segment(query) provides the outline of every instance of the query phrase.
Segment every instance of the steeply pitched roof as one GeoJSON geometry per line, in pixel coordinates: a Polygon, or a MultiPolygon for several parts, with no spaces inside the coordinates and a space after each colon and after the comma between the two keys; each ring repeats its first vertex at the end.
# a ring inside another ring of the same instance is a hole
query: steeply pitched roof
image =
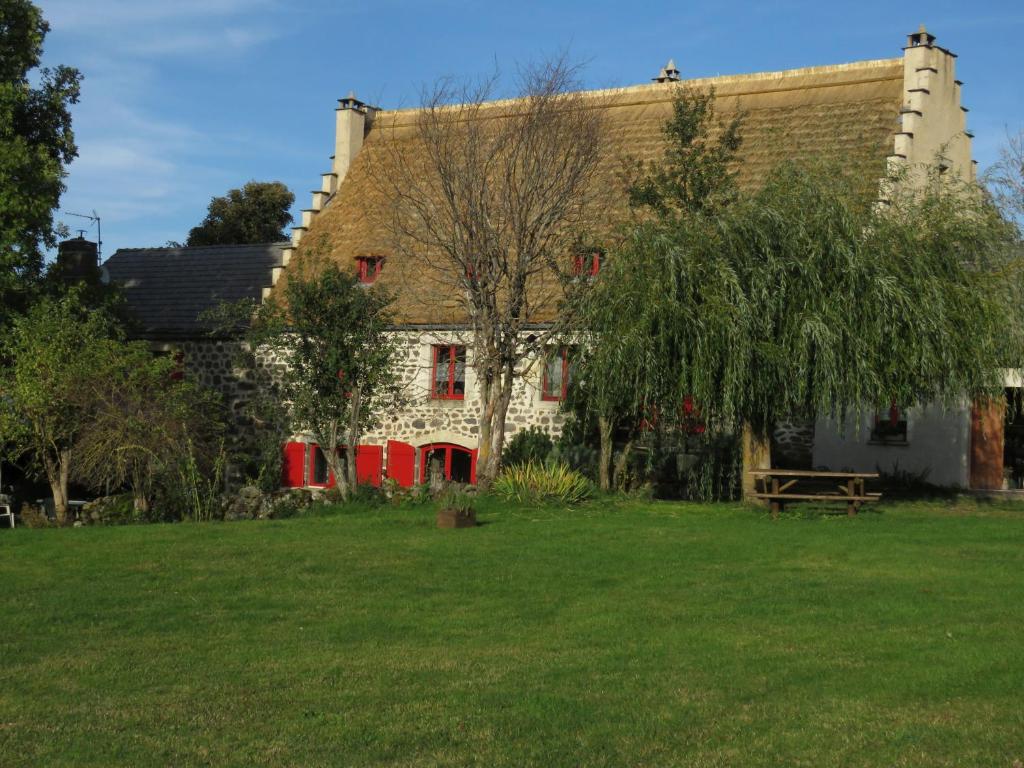
{"type": "MultiPolygon", "coordinates": [[[[685,81],[681,83],[655,83],[585,94],[605,114],[607,137],[605,156],[594,183],[612,192],[609,203],[600,209],[601,223],[624,218],[628,206],[620,175],[625,159],[658,160],[664,152],[663,125],[671,113],[673,94],[680,85],[698,89],[715,88],[717,115],[726,120],[740,111],[745,114],[737,169],[740,188],[755,188],[772,168],[784,160],[830,156],[842,156],[853,172],[873,185],[886,174],[886,157],[893,154],[904,90],[904,61],[897,58],[832,66],[685,81]]],[[[448,323],[462,320],[461,302],[454,298],[440,301],[423,293],[436,290],[436,283],[423,277],[421,264],[403,264],[392,255],[380,210],[388,204],[371,175],[399,154],[413,157],[416,150],[415,124],[419,110],[378,111],[363,145],[333,198],[314,220],[284,274],[315,265],[313,261],[325,258],[350,268],[358,256],[381,255],[388,257],[379,282],[396,290],[398,317],[404,323],[448,323]]],[[[496,116],[510,108],[510,101],[494,105],[496,116]]]]}
{"type": "Polygon", "coordinates": [[[200,320],[201,313],[222,303],[246,299],[260,300],[263,288],[271,285],[271,270],[282,263],[282,249],[287,243],[165,248],[119,249],[103,264],[111,281],[122,284],[130,312],[139,325],[138,336],[149,339],[184,339],[205,336],[209,330],[200,320]]]}

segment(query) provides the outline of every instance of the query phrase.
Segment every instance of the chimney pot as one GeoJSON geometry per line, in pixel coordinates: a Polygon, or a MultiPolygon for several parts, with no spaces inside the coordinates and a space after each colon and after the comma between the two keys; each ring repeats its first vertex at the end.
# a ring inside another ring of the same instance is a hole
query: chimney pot
{"type": "Polygon", "coordinates": [[[936,38],[935,36],[927,32],[925,25],[922,23],[916,33],[908,35],[907,48],[923,46],[932,46],[936,38]]]}
{"type": "Polygon", "coordinates": [[[661,69],[658,76],[651,79],[655,82],[661,83],[670,82],[675,82],[680,80],[680,72],[676,66],[674,60],[670,59],[667,64],[663,67],[661,69]]]}

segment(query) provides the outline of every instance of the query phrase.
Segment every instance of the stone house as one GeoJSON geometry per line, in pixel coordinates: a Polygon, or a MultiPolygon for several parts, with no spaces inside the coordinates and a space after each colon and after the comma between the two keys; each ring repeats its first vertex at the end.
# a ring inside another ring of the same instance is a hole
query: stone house
{"type": "Polygon", "coordinates": [[[102,266],[104,280],[121,286],[131,318],[135,322],[130,331],[131,338],[147,341],[156,354],[173,355],[183,368],[195,375],[200,383],[220,392],[237,429],[245,429],[245,406],[258,385],[255,371],[238,367],[240,335],[232,332],[215,332],[203,314],[221,304],[245,300],[260,301],[273,282],[273,270],[280,268],[287,243],[272,244],[118,249],[102,266]]]}
{"type": "MultiPolygon", "coordinates": [[[[889,171],[903,167],[911,184],[922,180],[927,168],[938,162],[942,170],[972,180],[976,172],[953,53],[937,45],[935,37],[922,28],[909,36],[899,57],[780,71],[682,81],[671,61],[651,83],[583,93],[603,113],[608,137],[597,181],[610,193],[603,219],[626,213],[627,203],[619,176],[624,159],[659,159],[663,149],[662,126],[670,114],[674,90],[680,85],[702,90],[714,89],[717,113],[725,119],[741,111],[744,117],[737,179],[741,187],[753,188],[782,160],[840,156],[883,202],[888,192],[882,181],[889,171]]],[[[410,405],[366,434],[358,461],[360,478],[377,485],[385,476],[405,485],[425,481],[429,462],[437,460],[449,480],[474,481],[480,404],[467,337],[469,319],[457,294],[436,296],[420,265],[408,262],[393,251],[382,214],[393,201],[384,198],[375,177],[383,165],[416,154],[413,132],[418,109],[389,111],[372,107],[350,96],[338,101],[333,161],[272,272],[272,285],[264,290],[266,297],[295,269],[313,268],[326,259],[357,272],[363,282],[385,284],[398,295],[398,335],[403,353],[399,372],[410,405]]],[[[896,440],[871,440],[849,429],[844,433],[823,419],[817,425],[789,426],[779,434],[779,451],[797,464],[866,469],[890,464],[896,440]]],[[[564,350],[553,350],[546,360],[527,361],[517,381],[508,416],[508,435],[536,424],[557,435],[563,422],[560,407],[570,366],[564,350]]],[[[966,468],[978,437],[969,428],[970,408],[959,414],[932,414],[926,409],[903,420],[906,435],[929,436],[918,444],[901,446],[904,468],[908,457],[941,467],[950,453],[966,468]]],[[[332,482],[318,448],[301,435],[285,446],[285,485],[328,485],[332,482]]],[[[967,484],[964,472],[950,474],[942,470],[933,480],[967,484]]],[[[597,259],[581,269],[596,272],[601,266],[597,259]]]]}

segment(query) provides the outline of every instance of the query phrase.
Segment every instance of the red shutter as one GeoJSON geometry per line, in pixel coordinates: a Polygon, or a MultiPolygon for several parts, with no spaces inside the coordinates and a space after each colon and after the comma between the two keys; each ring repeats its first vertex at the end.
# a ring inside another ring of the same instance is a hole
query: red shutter
{"type": "Polygon", "coordinates": [[[471,469],[470,484],[476,485],[477,457],[478,459],[478,449],[473,449],[470,451],[471,457],[471,469]]]}
{"type": "Polygon", "coordinates": [[[356,449],[356,465],[357,483],[366,484],[376,487],[380,487],[383,461],[383,446],[367,445],[359,445],[356,449]]]}
{"type": "Polygon", "coordinates": [[[303,487],[305,482],[305,466],[306,444],[299,442],[290,442],[283,445],[282,470],[282,477],[281,481],[283,487],[303,487]]]}
{"type": "Polygon", "coordinates": [[[415,450],[412,445],[397,441],[388,441],[387,448],[387,477],[394,480],[402,487],[410,487],[414,485],[415,479],[415,450]]]}

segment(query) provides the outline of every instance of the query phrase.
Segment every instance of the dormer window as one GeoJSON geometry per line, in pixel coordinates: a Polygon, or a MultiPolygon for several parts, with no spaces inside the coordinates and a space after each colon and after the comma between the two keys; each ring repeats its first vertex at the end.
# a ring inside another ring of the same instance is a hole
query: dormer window
{"type": "Polygon", "coordinates": [[[594,277],[599,273],[603,259],[603,253],[598,250],[591,252],[582,252],[578,253],[573,257],[572,272],[573,276],[578,277],[594,277]]]}
{"type": "Polygon", "coordinates": [[[374,283],[380,274],[384,260],[382,257],[365,256],[357,258],[359,282],[366,284],[370,284],[374,283]]]}

